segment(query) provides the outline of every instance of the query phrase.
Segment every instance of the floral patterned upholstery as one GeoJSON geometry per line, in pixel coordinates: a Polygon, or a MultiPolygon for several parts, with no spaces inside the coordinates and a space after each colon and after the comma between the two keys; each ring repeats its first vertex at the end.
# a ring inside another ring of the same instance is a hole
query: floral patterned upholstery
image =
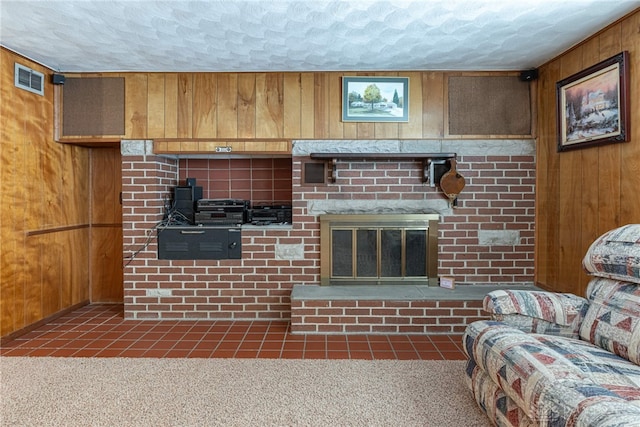
{"type": "Polygon", "coordinates": [[[469,359],[466,372],[468,386],[479,405],[496,426],[640,426],[640,270],[638,261],[640,252],[640,224],[624,226],[604,234],[590,248],[583,261],[583,267],[595,277],[589,283],[585,299],[574,295],[534,291],[495,290],[484,298],[484,308],[492,314],[493,320],[474,322],[467,327],[463,339],[465,352],[469,359]]]}

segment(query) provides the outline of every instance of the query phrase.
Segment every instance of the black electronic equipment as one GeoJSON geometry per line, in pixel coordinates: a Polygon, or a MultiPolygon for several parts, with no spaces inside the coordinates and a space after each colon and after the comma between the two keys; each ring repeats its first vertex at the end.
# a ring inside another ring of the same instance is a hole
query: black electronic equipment
{"type": "Polygon", "coordinates": [[[190,260],[195,259],[241,259],[242,255],[241,234],[241,228],[235,228],[200,226],[171,226],[158,231],[158,259],[190,260]]]}
{"type": "MultiPolygon", "coordinates": [[[[198,200],[202,198],[203,191],[201,186],[189,185],[184,186],[176,186],[174,189],[174,210],[183,216],[189,224],[194,224],[194,216],[195,212],[194,205],[198,200]]],[[[194,184],[197,182],[192,177],[186,180],[188,184],[194,184]]]]}
{"type": "Polygon", "coordinates": [[[244,200],[234,199],[201,199],[196,202],[195,223],[199,225],[240,226],[245,222],[248,202],[244,200]]]}
{"type": "Polygon", "coordinates": [[[276,204],[272,205],[261,205],[255,206],[248,211],[247,223],[248,222],[254,225],[288,224],[292,224],[292,206],[288,205],[281,205],[276,204]]]}
{"type": "Polygon", "coordinates": [[[538,77],[538,70],[536,69],[529,69],[531,70],[527,70],[521,71],[521,72],[519,76],[520,81],[526,82],[536,80],[538,77]]]}
{"type": "Polygon", "coordinates": [[[64,75],[60,74],[52,74],[51,79],[52,84],[57,85],[64,85],[65,81],[66,80],[64,75]]]}

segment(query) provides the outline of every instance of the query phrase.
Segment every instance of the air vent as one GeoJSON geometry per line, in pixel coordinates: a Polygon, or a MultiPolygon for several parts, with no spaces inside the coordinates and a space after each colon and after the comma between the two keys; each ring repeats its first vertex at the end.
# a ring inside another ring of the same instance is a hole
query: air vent
{"type": "Polygon", "coordinates": [[[22,89],[41,95],[44,95],[44,75],[27,67],[17,63],[15,63],[15,86],[22,89]]]}

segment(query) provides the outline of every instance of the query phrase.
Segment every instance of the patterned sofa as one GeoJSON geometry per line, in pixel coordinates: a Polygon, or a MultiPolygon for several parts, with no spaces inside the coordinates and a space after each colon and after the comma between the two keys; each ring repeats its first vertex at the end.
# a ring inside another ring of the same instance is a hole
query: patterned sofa
{"type": "Polygon", "coordinates": [[[640,426],[640,224],[630,224],[605,233],[592,244],[584,258],[583,265],[592,278],[588,285],[585,298],[574,295],[537,291],[500,290],[489,293],[484,299],[484,307],[492,316],[492,320],[474,322],[468,326],[463,337],[464,349],[469,359],[466,368],[467,384],[479,406],[496,426],[640,426]]]}

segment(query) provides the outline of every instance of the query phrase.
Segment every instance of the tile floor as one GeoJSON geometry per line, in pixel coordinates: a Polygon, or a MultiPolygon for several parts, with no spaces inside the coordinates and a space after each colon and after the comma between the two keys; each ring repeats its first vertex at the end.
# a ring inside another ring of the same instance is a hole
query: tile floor
{"type": "Polygon", "coordinates": [[[366,359],[429,360],[464,360],[460,335],[294,335],[289,332],[289,321],[176,321],[124,320],[122,305],[95,304],[83,307],[2,345],[0,355],[5,356],[102,357],[197,358],[282,358],[305,359],[366,359]]]}

